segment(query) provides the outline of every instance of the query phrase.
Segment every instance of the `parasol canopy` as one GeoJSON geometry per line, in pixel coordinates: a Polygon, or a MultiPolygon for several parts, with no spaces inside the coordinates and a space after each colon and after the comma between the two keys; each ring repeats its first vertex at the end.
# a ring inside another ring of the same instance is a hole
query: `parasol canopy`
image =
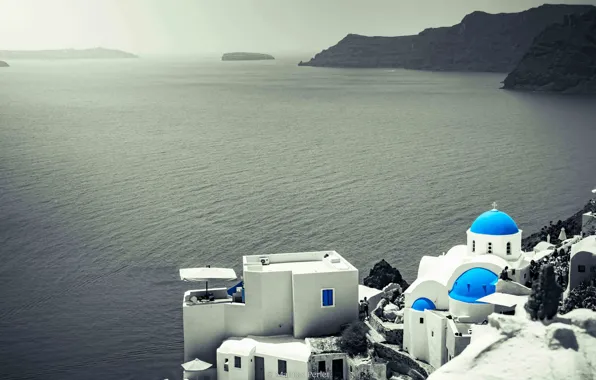
{"type": "Polygon", "coordinates": [[[190,372],[197,371],[202,371],[208,369],[212,367],[212,364],[202,361],[197,358],[193,360],[182,364],[183,369],[190,372]]]}

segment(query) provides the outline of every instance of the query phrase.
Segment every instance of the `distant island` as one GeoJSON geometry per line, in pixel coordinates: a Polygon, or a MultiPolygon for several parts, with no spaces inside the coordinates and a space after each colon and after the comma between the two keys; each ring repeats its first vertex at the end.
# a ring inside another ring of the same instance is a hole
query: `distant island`
{"type": "Polygon", "coordinates": [[[239,52],[233,52],[231,53],[225,53],[222,57],[222,61],[234,61],[255,60],[274,60],[275,58],[271,55],[259,53],[239,52]]]}
{"type": "Polygon", "coordinates": [[[0,59],[10,59],[8,60],[22,59],[104,59],[139,58],[135,55],[124,51],[101,48],[94,48],[90,49],[83,49],[79,50],[75,49],[49,50],[28,51],[0,50],[0,59]]]}
{"type": "Polygon", "coordinates": [[[300,66],[334,67],[341,68],[398,68],[440,71],[510,72],[514,70],[537,36],[550,25],[563,22],[566,15],[584,13],[596,8],[588,5],[545,5],[517,13],[490,14],[478,11],[465,16],[459,24],[453,26],[427,29],[417,35],[394,37],[372,37],[350,34],[335,45],[319,53],[307,62],[299,62],[300,66]]]}
{"type": "Polygon", "coordinates": [[[1,61],[0,62],[0,67],[9,67],[9,64],[7,62],[1,61]]]}
{"type": "Polygon", "coordinates": [[[562,23],[549,26],[537,37],[518,65],[505,79],[503,88],[507,89],[572,93],[589,93],[596,94],[596,9],[581,15],[575,15],[567,16],[562,23]]]}

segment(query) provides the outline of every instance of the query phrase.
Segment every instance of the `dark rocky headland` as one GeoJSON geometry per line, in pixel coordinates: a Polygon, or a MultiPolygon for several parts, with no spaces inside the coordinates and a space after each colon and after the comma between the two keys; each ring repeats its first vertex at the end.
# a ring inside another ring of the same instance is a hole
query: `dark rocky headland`
{"type": "Polygon", "coordinates": [[[308,62],[299,62],[300,66],[334,67],[341,68],[399,68],[423,70],[448,71],[509,72],[513,70],[530,47],[534,39],[547,27],[553,24],[563,22],[566,15],[584,13],[596,8],[588,5],[544,5],[518,13],[500,14],[490,14],[478,11],[465,16],[459,24],[449,27],[427,29],[417,35],[394,37],[372,37],[350,34],[337,44],[319,53],[308,62]]]}
{"type": "Polygon", "coordinates": [[[74,49],[50,50],[27,51],[13,50],[0,50],[0,59],[9,59],[13,60],[24,59],[49,59],[53,60],[62,59],[111,59],[134,58],[139,58],[135,55],[124,51],[101,48],[94,48],[92,49],[84,49],[80,50],[74,49]]]}
{"type": "Polygon", "coordinates": [[[596,94],[596,9],[580,15],[567,15],[562,23],[549,26],[537,37],[516,68],[505,78],[503,88],[507,89],[572,93],[589,93],[596,94]]]}
{"type": "Polygon", "coordinates": [[[274,60],[275,58],[268,54],[257,53],[241,52],[233,52],[231,53],[226,53],[222,55],[222,61],[234,61],[255,60],[274,60]]]}
{"type": "Polygon", "coordinates": [[[9,67],[9,64],[7,62],[1,61],[0,62],[0,67],[9,67]]]}

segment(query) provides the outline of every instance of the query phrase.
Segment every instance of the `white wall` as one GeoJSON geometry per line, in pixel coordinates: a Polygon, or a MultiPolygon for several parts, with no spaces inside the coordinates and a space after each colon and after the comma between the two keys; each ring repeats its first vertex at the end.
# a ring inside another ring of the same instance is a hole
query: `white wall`
{"type": "Polygon", "coordinates": [[[256,352],[254,356],[260,356],[264,358],[264,364],[265,380],[280,380],[285,379],[308,380],[309,369],[308,368],[308,361],[301,361],[285,359],[281,359],[286,361],[287,365],[287,369],[288,377],[282,377],[278,375],[278,359],[279,358],[267,355],[260,355],[256,352]]]}
{"type": "Polygon", "coordinates": [[[298,338],[313,337],[332,334],[339,332],[342,325],[358,320],[358,270],[347,270],[346,271],[297,274],[293,274],[293,285],[294,337],[298,338]],[[322,289],[334,288],[335,307],[322,307],[322,289]]]}
{"type": "Polygon", "coordinates": [[[469,303],[463,302],[450,298],[449,303],[449,310],[450,314],[459,318],[461,322],[472,323],[480,323],[487,319],[488,315],[492,314],[494,311],[494,305],[490,304],[483,304],[469,303]]]}
{"type": "Polygon", "coordinates": [[[407,352],[415,358],[428,361],[428,351],[427,328],[426,329],[427,322],[425,312],[417,311],[407,307],[404,311],[404,347],[407,348],[407,352]],[[420,323],[420,318],[423,318],[423,323],[420,323]]]}
{"type": "Polygon", "coordinates": [[[446,344],[446,318],[430,311],[425,311],[425,319],[427,331],[428,345],[429,345],[428,352],[428,363],[432,365],[434,368],[438,368],[446,362],[447,355],[446,344]]]}
{"type": "Polygon", "coordinates": [[[251,353],[247,355],[238,355],[223,353],[219,350],[217,352],[217,373],[218,377],[217,380],[254,380],[254,369],[253,354],[251,353]],[[241,359],[241,368],[235,368],[235,356],[239,356],[241,359]],[[225,359],[228,359],[228,371],[226,372],[224,368],[225,359]]]}
{"type": "Polygon", "coordinates": [[[184,362],[192,360],[196,358],[211,363],[215,363],[216,355],[216,351],[220,344],[228,337],[225,320],[225,307],[228,304],[206,303],[204,304],[189,306],[183,305],[183,312],[184,352],[184,362]]]}
{"type": "Polygon", "coordinates": [[[596,265],[596,256],[594,253],[587,251],[582,251],[571,254],[569,269],[569,274],[568,291],[576,287],[584,281],[589,280],[592,276],[596,275],[596,273],[591,272],[591,267],[596,265]],[[579,272],[578,265],[585,265],[585,272],[579,272]]]}
{"type": "Polygon", "coordinates": [[[292,273],[288,271],[286,272],[266,272],[260,273],[259,278],[261,282],[260,291],[261,289],[261,304],[259,310],[259,319],[261,323],[261,331],[260,335],[288,335],[293,333],[293,308],[292,273]]]}
{"type": "Polygon", "coordinates": [[[522,230],[515,234],[509,235],[497,235],[499,236],[477,234],[467,230],[467,238],[468,252],[471,254],[486,254],[488,247],[488,242],[492,243],[492,253],[509,261],[518,259],[521,253],[522,230]],[[511,255],[506,255],[506,246],[507,242],[511,242],[511,255]],[[473,253],[472,252],[473,241],[475,241],[475,252],[473,253]]]}

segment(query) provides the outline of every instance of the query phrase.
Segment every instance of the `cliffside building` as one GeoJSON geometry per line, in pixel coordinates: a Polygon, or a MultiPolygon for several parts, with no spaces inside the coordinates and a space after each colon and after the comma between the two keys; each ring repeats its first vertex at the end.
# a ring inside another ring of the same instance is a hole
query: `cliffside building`
{"type": "Polygon", "coordinates": [[[523,252],[521,248],[522,232],[511,217],[505,213],[496,209],[496,204],[492,204],[494,208],[480,215],[467,231],[467,244],[453,247],[445,254],[437,257],[425,256],[420,261],[417,278],[405,292],[404,327],[404,349],[414,357],[427,362],[437,368],[459,354],[470,342],[474,325],[485,323],[489,314],[494,312],[513,313],[517,304],[525,303],[530,290],[523,285],[529,278],[530,262],[538,255],[544,256],[544,252],[523,252]],[[507,279],[500,279],[505,274],[507,279]]]}
{"type": "MultiPolygon", "coordinates": [[[[184,353],[185,361],[200,360],[210,368],[201,371],[201,379],[240,380],[266,380],[276,378],[285,373],[292,373],[292,377],[308,379],[310,350],[304,338],[330,335],[340,332],[342,327],[358,319],[358,305],[359,295],[358,270],[335,251],[243,256],[243,280],[231,289],[223,288],[192,290],[186,292],[183,301],[184,353]]],[[[232,279],[236,276],[232,269],[212,268],[181,269],[181,277],[187,280],[206,281],[211,278],[232,279]]],[[[338,379],[348,378],[345,360],[336,360],[325,369],[327,373],[338,379]]]]}

